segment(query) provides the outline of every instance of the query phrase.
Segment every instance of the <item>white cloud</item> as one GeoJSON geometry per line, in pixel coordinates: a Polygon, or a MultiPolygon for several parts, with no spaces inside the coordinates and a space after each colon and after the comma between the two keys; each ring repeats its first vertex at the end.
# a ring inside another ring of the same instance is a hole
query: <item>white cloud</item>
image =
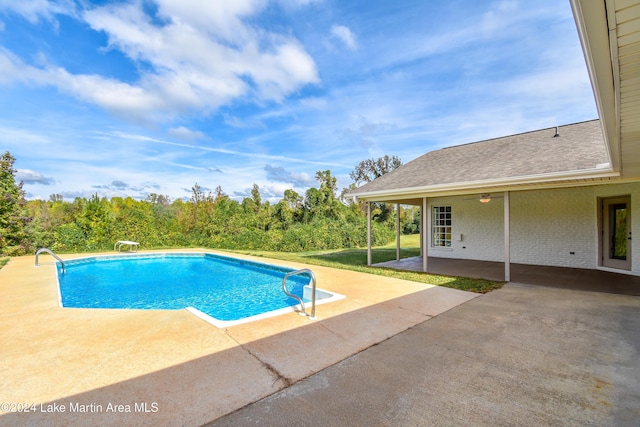
{"type": "Polygon", "coordinates": [[[45,71],[32,67],[26,64],[17,56],[4,48],[0,47],[0,84],[8,84],[14,82],[26,83],[47,84],[50,80],[45,71]]]}
{"type": "Polygon", "coordinates": [[[350,50],[356,50],[358,46],[357,43],[356,37],[353,33],[348,27],[341,25],[333,25],[331,29],[331,35],[336,38],[343,42],[350,50]]]}
{"type": "Polygon", "coordinates": [[[11,144],[31,145],[38,144],[49,144],[51,141],[49,137],[29,130],[10,127],[2,126],[0,124],[0,142],[6,145],[11,144]]]}
{"type": "Polygon", "coordinates": [[[220,39],[235,43],[242,43],[253,39],[252,30],[243,22],[243,18],[255,15],[266,7],[268,0],[218,0],[214,2],[203,2],[199,0],[157,0],[160,15],[169,21],[182,23],[203,32],[213,34],[220,39]]]}
{"type": "Polygon", "coordinates": [[[492,5],[489,10],[485,12],[480,22],[481,28],[486,34],[491,34],[499,31],[507,25],[513,20],[506,19],[513,16],[517,16],[516,11],[517,13],[518,6],[517,2],[512,0],[504,0],[492,5]]]}
{"type": "Polygon", "coordinates": [[[565,99],[573,94],[580,93],[590,88],[590,82],[587,74],[583,67],[577,67],[573,68],[569,66],[563,69],[542,70],[533,74],[521,76],[504,83],[502,89],[505,93],[522,98],[532,100],[539,100],[550,99],[554,100],[561,99],[565,99]]]}
{"type": "Polygon", "coordinates": [[[395,124],[380,122],[376,123],[372,122],[366,117],[361,116],[357,118],[359,123],[354,125],[356,129],[348,127],[338,131],[341,136],[345,137],[349,140],[358,144],[370,150],[374,148],[380,135],[396,128],[395,124]]]}
{"type": "Polygon", "coordinates": [[[301,100],[300,101],[300,105],[316,110],[322,110],[328,107],[329,105],[326,99],[322,98],[314,97],[308,97],[310,98],[305,98],[301,100]]]}
{"type": "Polygon", "coordinates": [[[49,71],[49,79],[61,92],[65,92],[82,100],[96,104],[114,113],[127,118],[135,118],[143,121],[147,119],[157,119],[161,117],[160,111],[168,109],[169,105],[167,98],[163,97],[163,93],[152,88],[148,89],[141,86],[133,85],[114,79],[107,78],[97,75],[74,75],[61,68],[49,71]]]}
{"type": "Polygon", "coordinates": [[[48,178],[39,173],[29,169],[18,169],[15,176],[16,181],[21,181],[27,184],[34,184],[51,185],[55,184],[56,180],[52,178],[48,178]]]}
{"type": "Polygon", "coordinates": [[[279,155],[275,155],[246,151],[233,150],[222,148],[182,143],[172,142],[137,134],[131,134],[124,132],[117,131],[112,133],[104,132],[100,132],[103,136],[112,137],[119,139],[130,140],[167,145],[175,147],[181,147],[199,151],[224,154],[246,158],[288,162],[293,163],[308,164],[324,166],[336,166],[343,167],[344,165],[337,163],[325,162],[279,155]]]}
{"type": "Polygon", "coordinates": [[[200,131],[195,131],[188,129],[183,126],[175,128],[169,128],[168,133],[172,136],[182,140],[193,141],[199,139],[201,139],[205,137],[204,133],[200,131]]]}
{"type": "Polygon", "coordinates": [[[264,124],[259,120],[254,118],[248,119],[242,119],[236,116],[233,116],[227,113],[223,114],[225,124],[232,127],[240,129],[265,128],[264,124]]]}
{"type": "MultiPolygon", "coordinates": [[[[152,17],[145,12],[142,2],[112,4],[84,11],[80,17],[95,31],[105,33],[109,44],[103,48],[121,51],[138,69],[137,81],[125,81],[97,74],[74,74],[63,68],[49,65],[39,68],[29,65],[12,53],[0,47],[0,83],[20,82],[41,85],[53,85],[59,90],[83,101],[97,105],[123,117],[142,122],[155,122],[187,112],[206,114],[241,97],[260,103],[267,101],[280,102],[306,85],[319,83],[318,70],[313,59],[292,35],[269,32],[248,23],[250,17],[259,13],[267,6],[267,0],[228,0],[204,3],[197,0],[157,0],[158,16],[152,17]]],[[[62,9],[61,3],[51,3],[41,0],[18,2],[0,0],[0,9],[10,9],[35,22],[40,17],[48,17],[62,9]]]]}
{"type": "Polygon", "coordinates": [[[298,173],[292,172],[285,170],[282,166],[274,167],[268,164],[263,168],[267,173],[267,180],[273,181],[292,184],[297,187],[304,187],[312,185],[316,181],[306,173],[298,173]]]}
{"type": "Polygon", "coordinates": [[[286,9],[295,9],[301,7],[306,6],[313,3],[320,3],[324,0],[278,0],[278,3],[286,9]]]}
{"type": "Polygon", "coordinates": [[[248,96],[258,101],[280,101],[303,86],[319,82],[316,64],[300,43],[293,36],[272,33],[256,28],[245,22],[245,18],[259,13],[266,5],[267,1],[257,0],[203,2],[193,1],[158,0],[158,15],[165,20],[163,25],[158,25],[143,11],[140,3],[111,5],[86,11],[83,16],[87,23],[96,31],[103,31],[108,36],[108,48],[121,51],[134,62],[150,65],[150,71],[141,71],[139,83],[118,87],[128,99],[116,105],[109,100],[95,99],[98,104],[111,108],[117,107],[128,114],[132,97],[141,101],[140,108],[149,110],[160,109],[176,112],[194,108],[211,111],[239,97],[248,96]],[[158,94],[165,104],[159,106],[149,93],[158,94]]]}
{"type": "Polygon", "coordinates": [[[55,14],[64,14],[73,15],[75,12],[75,7],[73,1],[69,0],[17,0],[0,0],[0,11],[12,12],[21,16],[32,23],[37,23],[40,19],[55,22],[55,14]]]}

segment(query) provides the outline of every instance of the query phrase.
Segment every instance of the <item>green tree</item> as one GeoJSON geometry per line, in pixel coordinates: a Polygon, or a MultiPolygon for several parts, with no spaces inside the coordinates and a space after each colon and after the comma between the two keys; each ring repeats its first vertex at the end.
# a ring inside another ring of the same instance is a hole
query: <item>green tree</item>
{"type": "MultiPolygon", "coordinates": [[[[345,201],[350,203],[347,196],[348,191],[354,190],[361,184],[370,182],[396,169],[402,165],[402,161],[395,155],[391,157],[386,155],[377,159],[369,159],[361,161],[350,174],[351,179],[355,182],[349,188],[344,190],[342,196],[345,201]]],[[[373,215],[374,220],[381,222],[386,222],[392,220],[392,209],[388,207],[385,203],[377,202],[372,203],[373,215]]],[[[360,206],[361,210],[365,211],[364,202],[360,206]]]]}
{"type": "MultiPolygon", "coordinates": [[[[35,219],[29,225],[29,235],[33,242],[43,243],[54,251],[73,252],[112,250],[114,241],[126,238],[139,241],[148,249],[163,247],[213,247],[223,249],[252,249],[292,251],[356,247],[366,245],[366,218],[360,211],[344,205],[336,195],[336,178],[327,170],[317,172],[318,187],[309,189],[304,197],[293,190],[285,190],[283,199],[274,205],[262,199],[259,187],[254,185],[249,196],[240,203],[227,196],[219,185],[212,193],[195,183],[190,200],[178,199],[172,202],[167,196],[150,194],[142,201],[128,197],[100,198],[96,195],[88,199],[76,198],[71,204],[57,195],[52,195],[48,201],[27,201],[30,216],[35,219]]],[[[385,223],[373,223],[373,244],[386,244],[393,236],[393,230],[385,223]]],[[[403,212],[404,219],[411,217],[403,212]]]]}
{"type": "Polygon", "coordinates": [[[194,245],[201,245],[206,242],[209,226],[209,222],[214,206],[214,200],[210,191],[207,195],[200,185],[196,183],[192,188],[192,194],[189,202],[184,204],[179,220],[183,232],[192,236],[194,245]]]}
{"type": "Polygon", "coordinates": [[[119,197],[115,197],[111,199],[110,205],[113,222],[111,234],[114,241],[124,239],[138,241],[144,246],[165,246],[165,234],[157,232],[156,220],[152,203],[134,200],[131,196],[124,199],[119,197]]]}
{"type": "Polygon", "coordinates": [[[361,161],[350,174],[351,179],[358,185],[364,183],[373,181],[375,179],[396,169],[402,165],[401,159],[395,155],[391,157],[386,155],[377,159],[369,159],[361,161]]]}
{"type": "Polygon", "coordinates": [[[295,191],[290,189],[284,191],[284,198],[274,206],[274,216],[279,226],[278,228],[286,229],[301,221],[303,217],[304,207],[304,198],[295,191]]]}
{"type": "Polygon", "coordinates": [[[113,244],[114,238],[112,234],[114,224],[112,210],[109,201],[105,198],[101,198],[95,193],[85,204],[82,212],[76,222],[80,229],[86,237],[86,250],[103,250],[107,249],[113,244]]]}
{"type": "Polygon", "coordinates": [[[307,222],[316,217],[339,218],[344,207],[336,196],[337,186],[337,179],[331,175],[330,170],[316,172],[315,178],[319,181],[320,185],[319,189],[311,188],[305,193],[305,202],[306,218],[307,222]]]}
{"type": "Polygon", "coordinates": [[[251,192],[251,198],[253,201],[256,207],[256,213],[259,211],[262,203],[261,200],[261,196],[260,192],[259,187],[258,185],[254,183],[251,192]]]}
{"type": "Polygon", "coordinates": [[[171,200],[169,196],[165,195],[159,195],[156,193],[149,193],[146,198],[145,201],[154,205],[167,206],[171,205],[171,200]]]}
{"type": "Polygon", "coordinates": [[[25,193],[22,188],[23,182],[16,183],[15,178],[16,171],[14,168],[15,158],[7,151],[0,158],[0,255],[15,255],[26,253],[29,248],[27,236],[26,227],[31,219],[28,215],[26,207],[25,193]]]}

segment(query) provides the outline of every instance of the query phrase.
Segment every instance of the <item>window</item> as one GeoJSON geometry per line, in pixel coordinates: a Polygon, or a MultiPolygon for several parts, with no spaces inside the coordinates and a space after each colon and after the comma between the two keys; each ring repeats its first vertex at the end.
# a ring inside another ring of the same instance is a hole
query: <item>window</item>
{"type": "Polygon", "coordinates": [[[451,210],[451,206],[433,206],[432,227],[432,247],[451,247],[452,225],[451,210]]]}

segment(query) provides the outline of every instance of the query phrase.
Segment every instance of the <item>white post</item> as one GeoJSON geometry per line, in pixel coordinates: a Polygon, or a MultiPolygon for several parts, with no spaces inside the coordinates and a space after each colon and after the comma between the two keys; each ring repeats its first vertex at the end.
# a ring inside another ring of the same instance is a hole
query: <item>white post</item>
{"type": "Polygon", "coordinates": [[[510,281],[510,215],[510,192],[505,190],[504,195],[504,251],[505,249],[504,261],[505,281],[510,281]]]}
{"type": "Polygon", "coordinates": [[[422,214],[421,222],[422,236],[422,246],[423,268],[423,272],[427,273],[428,259],[428,236],[429,234],[427,229],[428,227],[428,216],[427,199],[425,196],[423,199],[422,214]]]}
{"type": "Polygon", "coordinates": [[[423,213],[423,209],[421,205],[420,207],[419,214],[420,224],[419,228],[420,248],[420,256],[423,256],[424,251],[423,238],[423,230],[424,226],[423,213]]]}
{"type": "Polygon", "coordinates": [[[371,206],[371,202],[367,200],[367,265],[370,266],[372,265],[372,229],[371,206]]]}
{"type": "Polygon", "coordinates": [[[396,214],[397,218],[396,219],[396,260],[399,261],[400,259],[401,246],[400,239],[400,203],[396,204],[396,214]]]}

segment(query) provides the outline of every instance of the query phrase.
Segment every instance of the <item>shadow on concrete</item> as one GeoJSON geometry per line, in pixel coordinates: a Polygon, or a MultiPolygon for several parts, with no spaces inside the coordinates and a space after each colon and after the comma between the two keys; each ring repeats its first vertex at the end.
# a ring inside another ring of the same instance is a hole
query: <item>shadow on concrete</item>
{"type": "MultiPolygon", "coordinates": [[[[432,287],[421,291],[335,316],[323,318],[323,314],[331,311],[331,304],[318,306],[317,313],[320,320],[310,321],[294,313],[286,314],[294,325],[298,323],[304,325],[293,329],[255,339],[250,338],[255,332],[249,324],[229,328],[224,332],[239,344],[194,360],[89,391],[48,402],[34,402],[33,412],[0,414],[0,426],[33,425],[112,425],[145,426],[174,425],[197,426],[214,420],[271,394],[414,326],[473,297],[464,292],[436,287],[432,287]]],[[[12,384],[0,378],[1,401],[11,402],[12,384]]],[[[71,380],[78,383],[89,383],[93,372],[80,369],[71,380]]],[[[89,351],[87,357],[96,357],[89,351]]],[[[202,321],[194,317],[194,322],[202,321]]]]}

